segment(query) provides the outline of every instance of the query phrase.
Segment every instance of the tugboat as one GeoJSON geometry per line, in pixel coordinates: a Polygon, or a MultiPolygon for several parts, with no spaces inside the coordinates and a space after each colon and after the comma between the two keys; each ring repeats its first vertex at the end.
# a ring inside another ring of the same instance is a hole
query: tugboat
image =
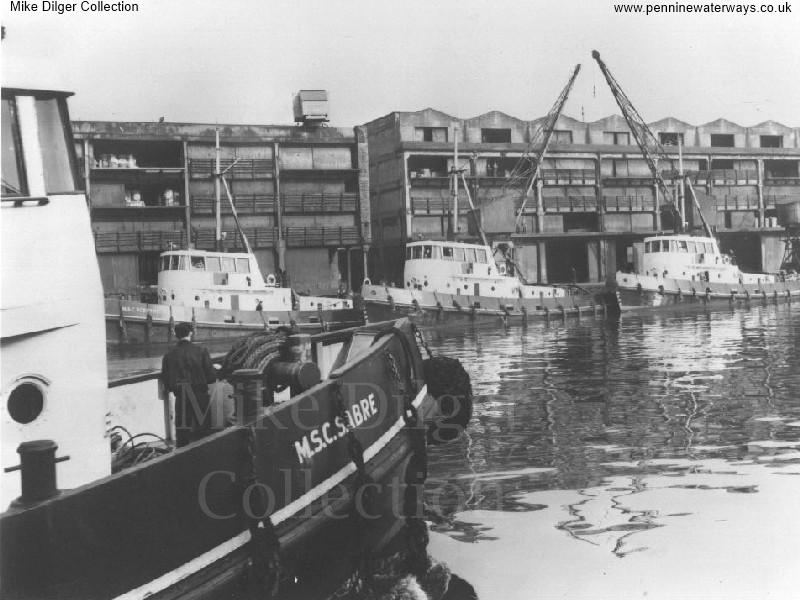
{"type": "MultiPolygon", "coordinates": [[[[262,276],[257,260],[239,223],[238,216],[223,172],[218,171],[215,176],[225,187],[227,198],[245,249],[242,253],[212,252],[192,248],[178,251],[167,251],[160,255],[156,304],[121,298],[107,298],[105,302],[107,341],[111,344],[147,344],[173,341],[175,322],[190,321],[194,324],[196,341],[231,339],[259,331],[290,325],[308,333],[341,329],[363,324],[363,313],[353,309],[352,299],[296,295],[290,288],[281,286],[274,275],[262,276]]],[[[221,212],[217,210],[217,248],[222,246],[220,222],[221,212]]],[[[216,203],[220,203],[220,185],[218,185],[216,203]]],[[[215,144],[219,152],[219,131],[215,144]]]]}
{"type": "Polygon", "coordinates": [[[670,234],[645,238],[639,267],[635,273],[616,272],[616,295],[621,311],[639,307],[656,307],[687,303],[705,303],[722,300],[730,302],[754,299],[777,301],[790,301],[794,298],[800,298],[800,276],[785,271],[775,274],[742,272],[732,256],[720,252],[717,240],[713,237],[699,236],[684,234],[670,234]]]}
{"type": "MultiPolygon", "coordinates": [[[[371,523],[375,514],[394,516],[401,525],[420,496],[426,473],[426,444],[446,439],[469,420],[471,396],[468,376],[445,356],[422,360],[413,326],[404,320],[311,335],[289,331],[263,332],[240,341],[224,359],[221,372],[231,386],[236,407],[231,425],[179,449],[170,447],[170,419],[154,418],[112,453],[114,423],[108,423],[105,331],[101,284],[85,195],[80,189],[64,91],[2,88],[3,181],[2,186],[2,378],[2,499],[5,510],[0,516],[0,595],[4,598],[196,598],[224,594],[244,597],[243,587],[269,598],[314,570],[343,562],[363,560],[363,548],[378,547],[388,534],[371,523]],[[442,410],[425,381],[441,392],[461,400],[459,410],[442,410]],[[112,460],[122,453],[134,459],[112,468],[112,460]],[[433,375],[444,371],[451,373],[449,383],[433,375]],[[278,389],[286,387],[285,401],[276,402],[278,389]]],[[[131,403],[142,410],[159,401],[154,394],[131,403]]]]}
{"type": "Polygon", "coordinates": [[[252,252],[236,253],[190,249],[163,252],[160,257],[157,291],[157,303],[147,303],[117,298],[105,298],[106,329],[107,341],[111,344],[147,344],[168,342],[174,339],[174,324],[182,321],[194,323],[197,341],[232,339],[255,332],[294,324],[300,330],[309,333],[347,328],[364,323],[362,313],[354,309],[351,299],[297,295],[289,287],[280,287],[274,275],[262,276],[255,256],[252,252]]]}
{"type": "Polygon", "coordinates": [[[510,321],[525,321],[529,319],[574,316],[602,313],[606,311],[605,297],[587,292],[576,286],[532,285],[522,282],[519,277],[511,273],[505,259],[496,264],[491,248],[487,245],[448,241],[418,241],[407,244],[404,271],[405,288],[372,284],[369,280],[365,281],[361,292],[369,321],[379,321],[404,315],[424,324],[436,324],[458,319],[478,320],[491,322],[510,321]]]}

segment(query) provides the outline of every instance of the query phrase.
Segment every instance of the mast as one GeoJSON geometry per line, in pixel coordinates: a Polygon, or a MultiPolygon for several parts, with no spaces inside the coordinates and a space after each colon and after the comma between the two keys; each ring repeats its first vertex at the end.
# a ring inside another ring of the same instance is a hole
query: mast
{"type": "Polygon", "coordinates": [[[215,128],[215,179],[214,177],[215,190],[215,251],[222,251],[221,218],[221,186],[220,182],[221,176],[220,146],[219,135],[219,128],[215,128]]]}

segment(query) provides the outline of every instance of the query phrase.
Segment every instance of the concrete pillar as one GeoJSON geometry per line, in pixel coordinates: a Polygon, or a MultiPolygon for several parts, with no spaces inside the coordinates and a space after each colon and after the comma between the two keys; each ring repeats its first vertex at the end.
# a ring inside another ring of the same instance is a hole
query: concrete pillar
{"type": "Polygon", "coordinates": [[[347,276],[347,291],[351,292],[353,288],[352,273],[353,272],[352,265],[352,249],[353,248],[349,247],[345,250],[346,254],[347,276]]]}
{"type": "Polygon", "coordinates": [[[600,160],[600,156],[599,154],[594,158],[595,164],[595,184],[594,189],[598,215],[598,231],[603,232],[605,229],[605,224],[604,220],[605,214],[605,208],[602,190],[600,160]]]}
{"type": "Polygon", "coordinates": [[[537,256],[538,279],[539,283],[548,281],[547,280],[546,247],[546,244],[543,240],[537,243],[537,256]]]}
{"type": "Polygon", "coordinates": [[[185,140],[182,145],[183,147],[183,178],[184,188],[183,193],[185,205],[185,218],[186,246],[188,248],[193,248],[191,233],[192,229],[191,206],[190,189],[189,182],[190,178],[189,171],[188,144],[185,140]]]}
{"type": "Polygon", "coordinates": [[[277,258],[276,262],[280,273],[282,281],[286,278],[286,264],[285,257],[286,249],[285,240],[283,236],[283,211],[281,198],[280,179],[279,156],[279,146],[278,142],[273,142],[273,184],[277,233],[276,248],[277,258]]]}
{"type": "Polygon", "coordinates": [[[536,232],[541,233],[543,229],[544,216],[545,212],[543,204],[543,193],[542,195],[543,182],[541,177],[539,177],[536,182],[535,190],[536,210],[536,232]]]}
{"type": "Polygon", "coordinates": [[[598,263],[598,278],[597,280],[601,282],[606,280],[608,273],[608,265],[609,243],[605,238],[598,241],[599,248],[598,263]]]}
{"type": "Polygon", "coordinates": [[[409,241],[413,240],[412,219],[412,207],[410,194],[411,186],[408,171],[408,164],[409,152],[404,152],[402,156],[402,170],[404,197],[404,210],[402,211],[405,218],[405,239],[403,239],[402,232],[400,242],[402,246],[409,241]]]}
{"type": "Polygon", "coordinates": [[[588,240],[584,243],[586,244],[588,271],[588,275],[589,281],[601,281],[602,262],[601,259],[600,245],[599,241],[593,240],[588,240]]]}
{"type": "Polygon", "coordinates": [[[661,215],[659,194],[659,190],[658,186],[655,182],[653,185],[654,201],[654,213],[653,217],[654,229],[656,231],[662,230],[661,221],[661,215]]]}
{"type": "Polygon", "coordinates": [[[763,185],[764,177],[764,168],[763,159],[759,158],[757,161],[757,187],[758,209],[758,216],[757,227],[765,227],[766,224],[765,219],[765,205],[763,185]]]}
{"type": "Polygon", "coordinates": [[[364,278],[370,278],[371,276],[369,272],[368,266],[369,262],[368,261],[368,257],[370,249],[370,245],[365,243],[362,247],[363,269],[364,278]]]}

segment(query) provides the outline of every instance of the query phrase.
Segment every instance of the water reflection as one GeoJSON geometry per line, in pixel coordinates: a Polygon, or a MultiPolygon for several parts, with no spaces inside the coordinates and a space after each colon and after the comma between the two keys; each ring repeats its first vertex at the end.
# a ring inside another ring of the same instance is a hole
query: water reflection
{"type": "MultiPolygon", "coordinates": [[[[599,563],[606,574],[615,570],[594,553],[633,561],[647,572],[667,554],[696,577],[706,577],[683,564],[679,551],[696,558],[699,547],[726,556],[725,539],[740,540],[727,568],[720,567],[723,581],[739,581],[741,537],[746,531],[751,543],[774,555],[763,518],[786,513],[800,490],[800,358],[798,352],[800,306],[758,306],[750,310],[701,311],[693,314],[651,313],[624,315],[621,319],[494,330],[428,332],[433,346],[440,352],[461,358],[471,372],[477,400],[469,435],[454,445],[432,449],[426,499],[433,531],[447,534],[435,537],[437,556],[461,567],[476,565],[476,552],[495,567],[469,571],[481,597],[501,597],[498,567],[507,578],[522,554],[538,551],[530,538],[553,541],[559,552],[542,557],[542,564],[558,571],[565,561],[593,570],[599,563]],[[686,552],[687,527],[699,538],[696,549],[686,552]]],[[[795,565],[800,541],[781,548],[788,558],[775,561],[778,578],[766,587],[777,593],[800,584],[787,560],[795,565]]],[[[626,597],[681,587],[657,575],[658,591],[629,579],[607,597],[626,597]]],[[[577,584],[563,582],[546,588],[573,597],[597,597],[577,584]]],[[[794,539],[800,538],[800,526],[794,526],[794,539]]]]}

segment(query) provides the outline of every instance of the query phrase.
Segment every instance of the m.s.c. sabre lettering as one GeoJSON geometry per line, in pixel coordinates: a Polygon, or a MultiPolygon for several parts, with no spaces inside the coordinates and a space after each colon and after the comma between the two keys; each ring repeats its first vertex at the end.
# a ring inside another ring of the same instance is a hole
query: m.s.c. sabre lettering
{"type": "Polygon", "coordinates": [[[300,463],[310,459],[315,455],[346,435],[351,429],[358,427],[371,420],[378,414],[374,392],[353,405],[345,411],[346,418],[338,416],[314,429],[294,443],[297,456],[300,463]]]}

